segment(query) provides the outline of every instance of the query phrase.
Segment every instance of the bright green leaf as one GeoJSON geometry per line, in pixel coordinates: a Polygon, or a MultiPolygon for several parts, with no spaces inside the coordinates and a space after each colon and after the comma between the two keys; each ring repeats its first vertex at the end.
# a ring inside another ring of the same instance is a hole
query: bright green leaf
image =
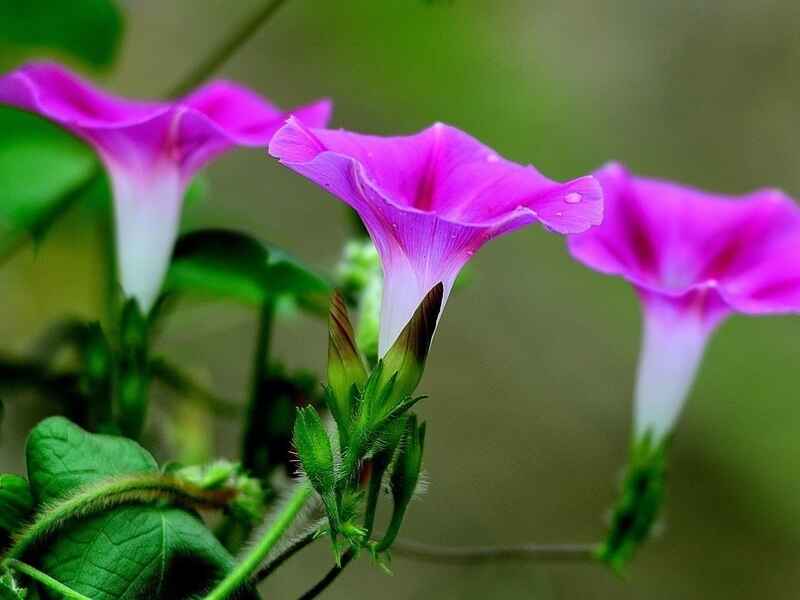
{"type": "Polygon", "coordinates": [[[58,55],[69,55],[97,68],[108,67],[113,61],[123,33],[123,17],[115,2],[107,0],[5,0],[0,3],[0,56],[4,57],[3,64],[9,59],[22,59],[30,55],[39,54],[43,51],[52,51],[58,55]]]}

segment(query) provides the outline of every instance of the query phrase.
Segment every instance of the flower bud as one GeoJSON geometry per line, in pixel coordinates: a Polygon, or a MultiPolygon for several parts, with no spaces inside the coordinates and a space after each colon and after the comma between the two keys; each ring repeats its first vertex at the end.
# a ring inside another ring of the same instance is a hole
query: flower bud
{"type": "Polygon", "coordinates": [[[352,328],[347,309],[339,292],[334,292],[331,301],[329,320],[329,343],[327,372],[330,391],[328,404],[341,433],[345,437],[350,425],[354,409],[353,404],[353,396],[354,388],[359,390],[363,389],[367,376],[366,371],[356,346],[352,328]]]}
{"type": "Polygon", "coordinates": [[[666,447],[668,440],[655,441],[651,432],[635,440],[631,453],[631,462],[627,468],[622,487],[622,492],[612,514],[611,524],[606,539],[597,551],[597,557],[606,563],[619,573],[633,557],[636,550],[650,535],[663,502],[666,470],[666,447]]]}
{"type": "Polygon", "coordinates": [[[318,412],[313,406],[298,409],[297,416],[295,421],[293,441],[299,458],[306,475],[314,490],[321,496],[327,510],[332,532],[335,533],[339,524],[339,512],[335,494],[336,478],[334,456],[329,438],[318,412]]]}

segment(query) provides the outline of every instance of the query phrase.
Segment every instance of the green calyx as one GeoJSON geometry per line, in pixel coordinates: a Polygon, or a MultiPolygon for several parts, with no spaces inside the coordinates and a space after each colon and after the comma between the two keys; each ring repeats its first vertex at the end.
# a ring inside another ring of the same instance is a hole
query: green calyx
{"type": "Polygon", "coordinates": [[[630,463],[627,468],[620,496],[613,511],[610,527],[606,539],[599,547],[596,554],[597,558],[605,562],[616,572],[622,573],[640,545],[650,536],[664,499],[666,472],[666,454],[668,439],[657,440],[649,433],[634,442],[631,449],[630,463]]]}
{"type": "Polygon", "coordinates": [[[414,392],[421,379],[443,301],[444,288],[441,281],[429,291],[410,320],[393,345],[382,359],[382,369],[377,385],[385,397],[384,404],[390,411],[407,401],[414,392]]]}

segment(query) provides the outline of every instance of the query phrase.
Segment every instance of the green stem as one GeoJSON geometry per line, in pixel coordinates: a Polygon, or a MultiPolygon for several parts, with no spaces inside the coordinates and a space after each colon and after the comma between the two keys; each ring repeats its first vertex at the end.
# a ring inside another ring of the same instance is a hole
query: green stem
{"type": "Polygon", "coordinates": [[[230,490],[207,491],[190,484],[159,474],[129,476],[91,485],[60,501],[39,513],[31,524],[19,534],[13,545],[5,554],[4,561],[23,558],[32,547],[55,533],[67,523],[75,519],[83,518],[106,511],[113,507],[125,504],[146,504],[166,501],[170,503],[195,507],[205,507],[220,508],[226,506],[230,498],[230,490]]]}
{"type": "Polygon", "coordinates": [[[598,544],[526,544],[507,546],[452,547],[429,545],[416,542],[402,540],[393,543],[391,547],[393,554],[417,561],[451,564],[472,564],[504,560],[566,562],[593,561],[598,544]]]}
{"type": "Polygon", "coordinates": [[[269,354],[275,311],[274,301],[268,298],[263,301],[259,314],[259,321],[255,348],[253,358],[248,406],[243,437],[242,463],[245,468],[261,476],[260,462],[257,455],[263,439],[262,432],[255,426],[264,420],[257,417],[262,409],[262,403],[265,399],[261,397],[264,382],[268,373],[269,354]]]}
{"type": "Polygon", "coordinates": [[[62,595],[64,597],[71,600],[91,600],[90,598],[72,589],[46,574],[27,564],[13,559],[6,562],[6,566],[23,574],[47,588],[62,595]]]}
{"type": "Polygon", "coordinates": [[[236,29],[230,33],[216,49],[201,63],[194,68],[189,75],[167,95],[173,97],[182,96],[201,83],[212,73],[217,70],[264,24],[271,18],[287,0],[272,0],[254,13],[236,29]]]}
{"type": "Polygon", "coordinates": [[[282,511],[245,558],[206,596],[203,600],[225,600],[238,591],[250,578],[297,516],[312,494],[312,489],[308,482],[302,482],[297,487],[284,506],[282,511]]]}

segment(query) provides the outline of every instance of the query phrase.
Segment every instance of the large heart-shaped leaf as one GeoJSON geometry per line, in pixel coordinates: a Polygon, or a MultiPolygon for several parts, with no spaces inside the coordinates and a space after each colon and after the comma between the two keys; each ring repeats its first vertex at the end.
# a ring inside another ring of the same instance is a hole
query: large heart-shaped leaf
{"type": "Polygon", "coordinates": [[[110,435],[91,434],[62,417],[51,417],[40,422],[30,433],[26,447],[26,456],[29,479],[33,496],[38,504],[56,500],[86,485],[116,476],[158,472],[158,466],[151,454],[137,443],[129,439],[110,435]]]}
{"type": "Polygon", "coordinates": [[[95,67],[107,67],[113,62],[123,31],[123,17],[115,3],[110,0],[3,0],[0,4],[0,54],[3,58],[0,64],[3,68],[10,67],[9,63],[43,51],[52,51],[58,55],[66,54],[95,67]]]}
{"type": "Polygon", "coordinates": [[[192,292],[232,298],[242,302],[259,305],[268,299],[290,299],[307,309],[325,314],[330,285],[321,277],[278,248],[266,246],[252,237],[233,231],[212,229],[192,232],[182,236],[176,246],[165,289],[174,292],[192,292]]]}
{"type": "MultiPolygon", "coordinates": [[[[104,513],[73,522],[57,533],[43,548],[26,558],[57,580],[95,600],[176,599],[190,598],[208,588],[234,566],[233,559],[196,515],[177,507],[151,504],[119,506],[104,513]]],[[[63,418],[54,417],[45,420],[32,431],[27,444],[28,471],[34,496],[39,502],[53,502],[85,485],[121,475],[152,472],[158,469],[156,462],[146,450],[131,440],[113,436],[90,434],[63,418]]],[[[254,592],[248,592],[247,599],[257,598],[254,592]]]]}
{"type": "Polygon", "coordinates": [[[84,194],[90,181],[99,173],[98,163],[92,150],[83,143],[55,125],[29,113],[0,106],[0,205],[0,248],[14,243],[24,233],[39,234],[67,206],[84,194]]]}

